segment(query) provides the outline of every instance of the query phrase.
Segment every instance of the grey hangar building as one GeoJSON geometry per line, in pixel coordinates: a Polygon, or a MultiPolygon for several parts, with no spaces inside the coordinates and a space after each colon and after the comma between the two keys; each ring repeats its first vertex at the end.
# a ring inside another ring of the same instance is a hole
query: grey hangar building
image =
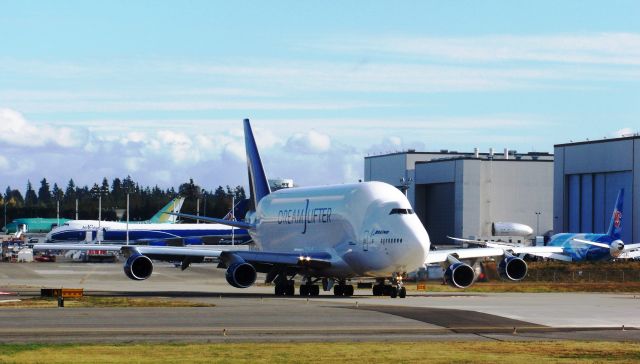
{"type": "MultiPolygon", "coordinates": [[[[619,188],[624,188],[623,239],[625,243],[640,242],[640,195],[634,192],[640,191],[640,135],[625,137],[554,145],[554,154],[542,152],[519,153],[505,149],[503,153],[479,153],[476,148],[472,153],[443,150],[436,152],[417,152],[413,150],[365,157],[364,181],[382,181],[393,185],[406,192],[408,199],[427,230],[434,244],[452,244],[448,236],[483,239],[491,239],[491,223],[502,221],[522,223],[532,227],[535,235],[549,236],[561,232],[585,232],[604,233],[607,229],[619,188]]],[[[522,242],[515,237],[513,242],[522,242]]]]}

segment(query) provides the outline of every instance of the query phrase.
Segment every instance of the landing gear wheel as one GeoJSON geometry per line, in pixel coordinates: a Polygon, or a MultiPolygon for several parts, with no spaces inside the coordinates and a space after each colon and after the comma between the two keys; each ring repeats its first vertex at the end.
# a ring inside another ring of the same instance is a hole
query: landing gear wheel
{"type": "Polygon", "coordinates": [[[339,284],[334,286],[334,296],[343,296],[344,292],[344,286],[339,284]]]}
{"type": "Polygon", "coordinates": [[[278,296],[283,296],[285,293],[284,287],[285,288],[282,284],[276,284],[275,289],[275,295],[278,296]]]}
{"type": "Polygon", "coordinates": [[[382,296],[383,294],[383,286],[381,285],[374,285],[373,288],[373,296],[382,296]]]}
{"type": "Polygon", "coordinates": [[[343,291],[343,295],[346,296],[352,296],[354,292],[354,286],[352,285],[345,285],[343,291]]]}
{"type": "Polygon", "coordinates": [[[295,286],[293,280],[289,281],[286,287],[285,295],[290,296],[294,296],[295,294],[295,286]]]}
{"type": "Polygon", "coordinates": [[[391,286],[390,288],[390,292],[389,296],[392,298],[396,298],[398,294],[398,290],[397,287],[391,286]]]}
{"type": "Polygon", "coordinates": [[[304,284],[299,287],[300,296],[308,296],[310,293],[310,286],[305,284],[304,284]]]}
{"type": "Polygon", "coordinates": [[[317,285],[311,285],[310,288],[310,295],[313,296],[319,296],[320,287],[317,285]]]}
{"type": "Polygon", "coordinates": [[[384,285],[382,289],[382,295],[386,296],[390,296],[393,287],[390,285],[384,285]]]}
{"type": "Polygon", "coordinates": [[[401,298],[405,298],[406,296],[406,289],[405,287],[401,287],[399,290],[398,295],[401,298]]]}

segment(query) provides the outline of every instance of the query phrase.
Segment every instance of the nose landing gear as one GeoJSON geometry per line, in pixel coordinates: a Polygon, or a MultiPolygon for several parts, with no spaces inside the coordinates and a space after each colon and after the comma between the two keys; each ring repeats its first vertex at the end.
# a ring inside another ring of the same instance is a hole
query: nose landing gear
{"type": "Polygon", "coordinates": [[[373,296],[388,296],[392,298],[400,297],[401,298],[406,298],[406,289],[403,284],[402,275],[398,274],[394,274],[391,280],[391,284],[385,284],[385,279],[378,279],[376,284],[373,287],[373,296]]]}

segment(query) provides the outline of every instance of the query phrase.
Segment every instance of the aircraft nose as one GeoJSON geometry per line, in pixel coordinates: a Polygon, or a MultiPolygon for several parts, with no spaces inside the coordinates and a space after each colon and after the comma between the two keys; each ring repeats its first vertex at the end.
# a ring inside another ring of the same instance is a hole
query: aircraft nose
{"type": "Polygon", "coordinates": [[[422,229],[418,229],[416,228],[412,229],[412,233],[414,244],[414,254],[417,256],[422,257],[422,262],[426,261],[426,258],[430,248],[430,239],[428,234],[424,228],[421,225],[422,229]]]}

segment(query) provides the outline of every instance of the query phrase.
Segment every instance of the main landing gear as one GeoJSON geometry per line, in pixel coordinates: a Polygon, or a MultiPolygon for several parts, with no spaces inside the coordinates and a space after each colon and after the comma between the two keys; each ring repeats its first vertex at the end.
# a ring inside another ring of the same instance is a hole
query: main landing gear
{"type": "Polygon", "coordinates": [[[319,285],[314,284],[319,280],[317,279],[314,280],[312,277],[307,276],[304,280],[299,289],[300,296],[318,296],[320,291],[320,289],[319,285]]]}
{"type": "Polygon", "coordinates": [[[290,279],[292,280],[281,280],[276,282],[275,289],[275,295],[278,296],[294,296],[295,293],[295,289],[294,280],[290,279]]]}
{"type": "Polygon", "coordinates": [[[374,296],[388,296],[392,298],[400,297],[401,298],[406,298],[406,289],[403,285],[401,275],[395,275],[391,280],[391,284],[386,284],[384,279],[377,280],[376,284],[374,285],[372,290],[374,296]]]}
{"type": "Polygon", "coordinates": [[[335,285],[334,288],[334,296],[342,296],[349,297],[353,295],[354,293],[354,286],[352,285],[347,285],[345,281],[340,281],[339,284],[335,285]]]}

